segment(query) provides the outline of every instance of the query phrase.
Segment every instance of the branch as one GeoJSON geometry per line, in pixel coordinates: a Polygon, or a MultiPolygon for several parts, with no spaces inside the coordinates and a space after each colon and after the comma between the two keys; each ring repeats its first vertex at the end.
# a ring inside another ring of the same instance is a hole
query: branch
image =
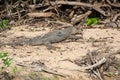
{"type": "Polygon", "coordinates": [[[78,2],[72,1],[57,1],[55,2],[49,2],[53,5],[58,4],[71,5],[75,5],[80,6],[89,7],[99,12],[103,15],[106,16],[110,16],[110,14],[105,14],[105,11],[100,8],[103,7],[111,7],[109,5],[100,3],[96,3],[92,5],[87,3],[78,2]]]}
{"type": "Polygon", "coordinates": [[[54,14],[50,12],[35,12],[33,13],[28,13],[27,15],[30,17],[52,17],[54,14]]]}
{"type": "Polygon", "coordinates": [[[64,68],[58,68],[60,69],[69,70],[76,71],[80,71],[85,70],[92,69],[101,65],[107,61],[107,59],[105,57],[103,58],[96,63],[92,65],[85,67],[79,67],[74,69],[70,69],[66,68],[68,69],[64,68]]]}
{"type": "Polygon", "coordinates": [[[76,5],[81,6],[92,7],[93,5],[85,3],[80,2],[68,1],[58,1],[54,2],[49,2],[53,5],[58,4],[71,5],[76,5]]]}
{"type": "Polygon", "coordinates": [[[116,7],[120,7],[120,3],[115,3],[117,4],[113,3],[112,3],[108,0],[106,0],[108,4],[110,4],[112,6],[116,7]]]}
{"type": "Polygon", "coordinates": [[[74,17],[71,19],[71,23],[74,24],[78,23],[80,20],[88,16],[93,12],[91,11],[89,11],[85,13],[77,16],[78,17],[74,17]]]}
{"type": "Polygon", "coordinates": [[[112,20],[114,23],[120,15],[120,13],[119,13],[117,14],[116,14],[112,20]]]}

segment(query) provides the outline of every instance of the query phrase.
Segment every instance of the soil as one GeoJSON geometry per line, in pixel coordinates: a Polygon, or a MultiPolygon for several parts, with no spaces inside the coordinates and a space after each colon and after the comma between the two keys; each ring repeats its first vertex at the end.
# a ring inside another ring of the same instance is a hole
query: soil
{"type": "MultiPolygon", "coordinates": [[[[61,49],[53,50],[48,50],[44,45],[38,46],[25,46],[27,45],[21,46],[14,46],[16,47],[9,46],[7,45],[0,48],[0,51],[3,52],[7,52],[9,53],[9,57],[13,58],[13,60],[11,66],[7,68],[7,70],[10,74],[14,76],[13,80],[93,80],[93,78],[91,78],[89,73],[82,72],[78,71],[73,71],[61,69],[57,69],[55,68],[64,68],[69,69],[78,67],[77,65],[69,61],[68,62],[68,58],[70,60],[81,59],[83,55],[84,57],[88,51],[90,51],[103,47],[103,48],[108,46],[113,48],[113,50],[116,50],[120,48],[120,30],[118,29],[110,28],[104,29],[96,28],[92,28],[90,29],[84,29],[83,32],[83,39],[81,39],[77,41],[65,41],[53,44],[53,46],[61,47],[59,48],[61,49]],[[54,69],[58,70],[56,71],[61,74],[67,75],[67,77],[61,77],[50,74],[39,70],[38,65],[40,68],[43,64],[49,68],[50,69],[54,69]],[[34,68],[26,65],[33,64],[35,66],[34,68]],[[16,71],[12,70],[16,67],[16,71]],[[36,67],[35,65],[37,65],[37,69],[36,67]],[[96,40],[98,41],[95,41],[96,40]]],[[[49,27],[43,28],[45,27],[39,27],[37,28],[31,27],[27,25],[23,25],[21,26],[13,27],[12,29],[5,32],[5,36],[7,37],[1,37],[1,40],[2,38],[5,43],[7,41],[12,42],[13,40],[15,41],[19,39],[23,39],[24,37],[29,38],[31,38],[38,35],[42,35],[50,31],[51,30],[49,27]]],[[[111,77],[106,77],[105,80],[111,80],[115,78],[116,80],[120,79],[119,76],[118,77],[114,77],[110,78],[111,77]]],[[[120,58],[119,55],[118,58],[120,58]]]]}

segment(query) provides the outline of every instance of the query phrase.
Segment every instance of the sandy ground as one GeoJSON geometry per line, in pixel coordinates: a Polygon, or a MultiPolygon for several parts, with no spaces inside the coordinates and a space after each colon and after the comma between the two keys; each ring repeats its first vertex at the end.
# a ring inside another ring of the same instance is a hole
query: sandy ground
{"type": "MultiPolygon", "coordinates": [[[[16,66],[15,65],[19,68],[18,69],[19,76],[21,75],[25,75],[29,73],[32,69],[33,70],[39,71],[39,68],[31,68],[27,67],[27,69],[21,69],[26,67],[16,65],[18,64],[26,64],[26,65],[33,62],[37,62],[40,61],[44,63],[48,68],[53,68],[51,69],[58,68],[65,68],[69,69],[78,67],[78,66],[66,60],[68,59],[73,60],[82,58],[82,56],[87,55],[85,54],[89,51],[91,51],[100,47],[105,47],[109,46],[115,49],[119,49],[120,45],[120,31],[117,29],[110,28],[106,29],[101,29],[97,28],[95,29],[84,29],[83,34],[83,39],[81,39],[75,42],[62,42],[53,44],[53,46],[61,47],[59,48],[61,49],[53,50],[47,50],[47,49],[44,45],[38,46],[16,46],[15,48],[10,46],[5,46],[1,48],[0,49],[2,51],[6,51],[10,54],[8,55],[13,58],[13,62],[11,66],[12,67],[16,66]],[[96,42],[94,41],[97,40],[96,42]],[[27,72],[28,70],[28,73],[27,72]]],[[[7,38],[6,40],[10,42],[11,40],[16,38],[17,39],[16,37],[24,36],[29,38],[32,37],[39,35],[42,35],[50,31],[50,29],[49,28],[45,28],[45,30],[42,30],[42,28],[38,28],[40,29],[37,31],[30,30],[29,28],[26,29],[24,28],[28,26],[25,25],[25,27],[21,26],[22,27],[15,27],[10,30],[6,32],[7,38]]],[[[62,74],[69,75],[69,77],[65,78],[59,78],[62,80],[92,80],[89,76],[89,74],[82,72],[76,71],[72,71],[60,69],[57,69],[58,72],[62,74]]],[[[21,79],[15,79],[18,80],[23,80],[21,79]]],[[[27,79],[22,79],[25,80],[27,79]]],[[[29,78],[28,80],[30,80],[29,78]]],[[[35,80],[37,80],[36,78],[35,80]]]]}

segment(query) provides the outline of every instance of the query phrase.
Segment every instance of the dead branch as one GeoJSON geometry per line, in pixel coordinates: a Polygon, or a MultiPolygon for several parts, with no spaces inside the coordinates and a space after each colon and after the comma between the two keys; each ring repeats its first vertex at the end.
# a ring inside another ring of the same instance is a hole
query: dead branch
{"type": "Polygon", "coordinates": [[[30,13],[26,14],[30,17],[34,17],[32,18],[39,17],[51,17],[55,14],[51,12],[38,12],[40,13],[37,12],[35,13],[30,13]]]}
{"type": "Polygon", "coordinates": [[[108,0],[105,1],[109,3],[107,4],[111,4],[109,5],[116,7],[120,7],[120,3],[115,3],[117,4],[113,3],[112,3],[108,0]]]}
{"type": "Polygon", "coordinates": [[[99,66],[106,62],[106,58],[105,57],[103,58],[96,63],[92,65],[85,67],[77,67],[74,69],[62,68],[58,68],[61,69],[73,71],[78,71],[89,70],[90,68],[90,70],[99,66]]]}
{"type": "Polygon", "coordinates": [[[80,6],[89,7],[99,12],[103,15],[106,16],[110,16],[110,14],[106,14],[104,10],[101,9],[101,7],[111,7],[109,5],[100,3],[96,3],[92,5],[90,4],[80,2],[68,1],[58,1],[54,2],[50,2],[52,5],[59,4],[74,5],[80,6]]]}
{"type": "Polygon", "coordinates": [[[120,13],[119,13],[117,14],[116,14],[112,20],[112,22],[115,22],[120,15],[120,13]]]}
{"type": "Polygon", "coordinates": [[[100,8],[104,7],[108,7],[111,8],[109,5],[100,3],[96,3],[98,4],[94,4],[92,8],[97,11],[101,13],[102,15],[106,16],[110,16],[112,14],[108,13],[106,15],[106,12],[100,8]]]}
{"type": "Polygon", "coordinates": [[[88,7],[93,7],[93,5],[85,3],[72,1],[57,1],[55,2],[49,2],[53,5],[59,4],[70,5],[75,5],[88,7]]]}
{"type": "Polygon", "coordinates": [[[77,23],[82,19],[88,16],[93,12],[91,11],[89,11],[84,14],[82,14],[72,18],[71,21],[71,22],[73,25],[77,23]]]}
{"type": "Polygon", "coordinates": [[[103,58],[96,63],[90,66],[81,68],[82,69],[92,69],[101,65],[106,62],[106,58],[103,58]]]}

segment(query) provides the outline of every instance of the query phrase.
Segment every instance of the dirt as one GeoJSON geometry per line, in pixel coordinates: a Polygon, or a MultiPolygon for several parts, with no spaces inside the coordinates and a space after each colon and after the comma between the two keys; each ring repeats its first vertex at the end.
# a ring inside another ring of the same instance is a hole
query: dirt
{"type": "MultiPolygon", "coordinates": [[[[40,72],[39,73],[39,68],[31,68],[28,66],[24,66],[22,65],[27,65],[32,63],[33,62],[37,64],[38,61],[42,62],[46,66],[51,69],[61,68],[65,68],[69,69],[78,67],[77,65],[69,61],[68,60],[68,59],[73,60],[82,58],[82,56],[85,56],[88,51],[91,51],[99,48],[100,47],[107,47],[107,46],[111,47],[115,50],[119,49],[120,45],[120,33],[119,29],[109,28],[105,29],[96,28],[92,29],[84,29],[83,32],[83,39],[73,42],[69,41],[52,44],[55,46],[60,47],[60,49],[54,50],[48,50],[44,45],[38,46],[18,46],[14,47],[8,46],[7,45],[0,48],[0,51],[3,52],[8,52],[10,57],[13,58],[13,61],[11,65],[7,70],[12,74],[18,76],[13,79],[16,80],[39,80],[40,76],[49,77],[53,80],[92,80],[92,79],[88,73],[78,71],[74,71],[59,69],[57,69],[57,72],[61,74],[62,74],[69,76],[65,78],[63,77],[59,77],[59,79],[58,78],[48,73],[40,72]],[[17,69],[15,73],[13,71],[16,65],[17,69]],[[32,78],[29,77],[32,75],[32,78]],[[52,78],[50,77],[52,76],[52,78]],[[36,71],[38,72],[35,72],[36,71]]],[[[50,31],[51,30],[48,26],[48,28],[39,28],[29,27],[26,25],[21,26],[14,27],[10,30],[8,30],[5,34],[7,35],[7,39],[6,37],[5,40],[11,42],[13,39],[16,40],[20,37],[23,36],[29,38],[39,35],[42,35],[50,31]]],[[[106,80],[113,80],[108,77],[107,76],[106,80]]],[[[42,79],[45,80],[50,80],[50,79],[42,79]]],[[[118,58],[120,58],[119,55],[118,58]]],[[[41,67],[40,64],[39,66],[41,67]]]]}

